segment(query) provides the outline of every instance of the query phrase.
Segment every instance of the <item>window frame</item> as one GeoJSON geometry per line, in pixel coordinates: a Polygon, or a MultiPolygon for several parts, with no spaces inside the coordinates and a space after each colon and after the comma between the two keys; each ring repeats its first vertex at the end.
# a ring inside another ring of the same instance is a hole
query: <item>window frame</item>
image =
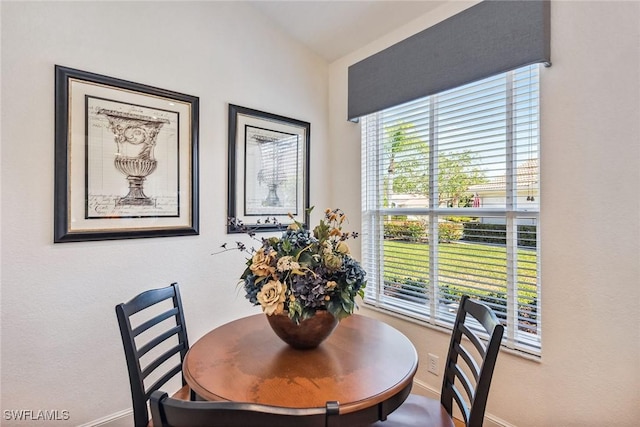
{"type": "MultiPolygon", "coordinates": [[[[439,300],[438,267],[440,243],[429,245],[429,281],[427,289],[428,308],[424,309],[419,303],[405,300],[385,294],[384,217],[392,215],[416,215],[428,217],[430,243],[438,232],[438,219],[443,216],[504,217],[506,232],[506,328],[502,346],[519,354],[539,359],[542,353],[541,292],[542,288],[540,258],[541,249],[540,204],[537,209],[519,207],[517,203],[518,148],[513,140],[515,114],[513,110],[507,112],[505,151],[505,208],[488,207],[457,208],[439,207],[437,178],[438,150],[435,118],[437,114],[438,94],[429,96],[429,155],[428,162],[430,193],[428,207],[420,208],[383,207],[383,191],[379,182],[374,191],[368,190],[374,181],[369,176],[379,176],[384,166],[382,111],[361,118],[362,146],[362,233],[364,237],[362,245],[363,263],[368,272],[368,283],[364,302],[367,307],[379,310],[398,317],[436,328],[452,329],[455,313],[450,310],[444,312],[439,300]],[[535,268],[535,303],[535,333],[519,330],[518,233],[518,219],[529,219],[536,224],[535,268]],[[376,141],[372,147],[368,135],[373,135],[376,141]]],[[[507,110],[513,103],[514,75],[527,67],[505,73],[506,78],[505,89],[507,110]]],[[[539,165],[540,151],[540,104],[538,95],[535,99],[535,113],[537,129],[535,140],[538,160],[537,179],[538,186],[540,181],[539,165]]],[[[535,79],[535,90],[539,95],[540,79],[539,66],[533,65],[528,67],[538,67],[535,79]]]]}

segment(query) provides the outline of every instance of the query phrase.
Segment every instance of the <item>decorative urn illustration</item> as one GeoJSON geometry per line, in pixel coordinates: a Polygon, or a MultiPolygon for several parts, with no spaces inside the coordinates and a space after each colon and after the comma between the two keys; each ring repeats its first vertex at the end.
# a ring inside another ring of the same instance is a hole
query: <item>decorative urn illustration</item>
{"type": "Polygon", "coordinates": [[[263,168],[259,171],[258,180],[259,183],[265,183],[268,189],[268,193],[266,198],[263,202],[263,206],[283,206],[277,192],[278,188],[281,183],[281,179],[280,175],[281,171],[279,152],[279,139],[276,138],[259,135],[253,137],[257,142],[260,149],[263,168]]]}
{"type": "Polygon", "coordinates": [[[154,201],[144,194],[143,184],[147,176],[153,173],[157,166],[157,161],[154,156],[154,152],[157,136],[163,125],[169,123],[169,120],[136,114],[104,109],[100,109],[97,114],[105,115],[109,122],[109,128],[115,136],[117,150],[114,162],[115,168],[126,176],[129,183],[129,191],[126,196],[119,198],[116,202],[116,206],[149,206],[154,205],[154,201]]]}

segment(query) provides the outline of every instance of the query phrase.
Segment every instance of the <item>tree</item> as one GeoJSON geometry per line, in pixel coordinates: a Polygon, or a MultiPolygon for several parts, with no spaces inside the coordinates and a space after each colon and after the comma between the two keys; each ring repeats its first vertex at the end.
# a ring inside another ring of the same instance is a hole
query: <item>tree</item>
{"type": "MultiPolygon", "coordinates": [[[[399,123],[385,128],[387,145],[386,149],[389,155],[389,163],[385,180],[385,201],[387,206],[392,194],[406,194],[421,195],[427,199],[430,193],[429,176],[429,144],[422,139],[412,123],[399,123]]],[[[461,152],[447,152],[439,153],[438,160],[438,206],[445,204],[452,207],[457,207],[465,203],[465,194],[470,186],[486,182],[483,171],[473,164],[474,159],[472,154],[469,150],[461,152]]]]}
{"type": "Polygon", "coordinates": [[[399,194],[428,194],[429,190],[428,160],[429,152],[429,145],[417,135],[414,124],[409,123],[400,123],[384,129],[387,135],[388,147],[390,154],[390,162],[387,170],[388,174],[389,185],[385,186],[390,197],[392,193],[399,194]]]}
{"type": "Polygon", "coordinates": [[[466,203],[465,196],[470,186],[480,184],[486,182],[483,171],[478,167],[473,165],[473,157],[470,151],[466,151],[457,153],[440,153],[438,163],[439,172],[438,179],[438,195],[439,205],[445,204],[450,207],[460,207],[462,201],[463,208],[466,203]]]}

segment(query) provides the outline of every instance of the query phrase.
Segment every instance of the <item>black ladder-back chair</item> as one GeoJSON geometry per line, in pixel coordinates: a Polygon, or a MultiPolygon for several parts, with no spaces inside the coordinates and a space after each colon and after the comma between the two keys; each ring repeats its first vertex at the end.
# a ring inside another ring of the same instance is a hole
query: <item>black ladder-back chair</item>
{"type": "Polygon", "coordinates": [[[482,427],[490,385],[504,330],[494,312],[484,304],[470,299],[465,294],[461,299],[455,321],[445,366],[440,402],[423,396],[411,394],[403,404],[390,415],[386,421],[372,424],[376,427],[404,427],[453,426],[453,402],[457,403],[467,427],[482,427]],[[474,318],[488,336],[488,341],[483,342],[479,334],[466,323],[467,318],[474,318]],[[471,350],[466,340],[462,341],[463,335],[476,350],[471,350]],[[470,372],[473,378],[469,378],[465,372],[470,372]],[[456,382],[462,385],[461,389],[456,382]]]}
{"type": "MultiPolygon", "coordinates": [[[[115,307],[124,348],[129,375],[132,398],[135,427],[144,427],[150,424],[147,403],[152,393],[160,388],[178,374],[182,374],[182,363],[189,347],[178,284],[174,283],[167,287],[146,291],[136,296],[128,302],[119,304],[115,307]],[[140,359],[155,348],[159,348],[152,354],[153,360],[144,360],[144,367],[140,359]],[[144,313],[135,317],[142,322],[132,327],[131,317],[147,309],[144,313]],[[145,386],[144,380],[151,375],[150,380],[160,376],[151,386],[145,386]],[[136,338],[147,331],[145,343],[136,343],[136,338]],[[172,361],[178,354],[180,361],[173,366],[167,367],[172,361]],[[172,306],[165,310],[166,301],[170,301],[172,306]],[[155,356],[156,352],[165,350],[162,354],[155,356]],[[137,317],[144,317],[146,313],[150,313],[143,320],[137,317]],[[164,350],[173,344],[171,348],[164,350]]],[[[182,388],[173,396],[185,400],[195,398],[182,376],[182,388]]]]}
{"type": "Polygon", "coordinates": [[[305,409],[280,407],[250,403],[219,401],[198,402],[182,401],[168,397],[167,393],[156,391],[151,394],[150,403],[153,422],[153,427],[338,427],[339,409],[339,402],[327,402],[325,408],[305,409]]]}

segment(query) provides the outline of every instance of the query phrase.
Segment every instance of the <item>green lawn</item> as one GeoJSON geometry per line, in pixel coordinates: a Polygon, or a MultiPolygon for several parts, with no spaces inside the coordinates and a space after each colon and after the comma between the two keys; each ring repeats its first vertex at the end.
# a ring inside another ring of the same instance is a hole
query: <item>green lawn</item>
{"type": "MultiPolygon", "coordinates": [[[[473,284],[471,290],[480,295],[488,295],[506,292],[507,272],[506,249],[502,246],[472,243],[453,242],[439,245],[438,281],[441,289],[447,289],[452,295],[470,291],[469,285],[473,284]]],[[[429,244],[423,243],[388,240],[384,242],[384,273],[385,282],[406,288],[408,283],[410,289],[428,287],[429,267],[429,244]]],[[[519,296],[520,304],[530,304],[536,296],[536,251],[517,249],[517,277],[519,296]]]]}

